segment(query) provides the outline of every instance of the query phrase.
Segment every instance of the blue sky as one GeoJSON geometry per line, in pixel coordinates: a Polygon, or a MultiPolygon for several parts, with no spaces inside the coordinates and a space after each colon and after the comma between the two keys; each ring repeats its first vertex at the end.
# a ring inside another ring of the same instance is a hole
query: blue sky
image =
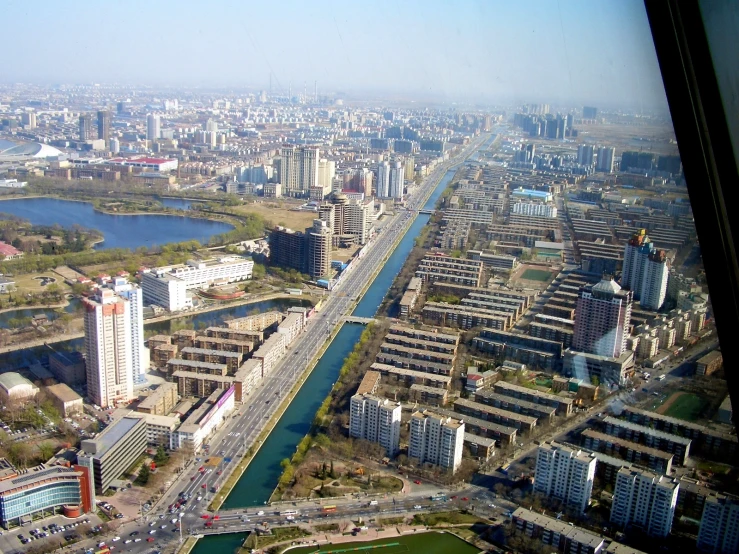
{"type": "Polygon", "coordinates": [[[274,91],[292,85],[294,92],[316,81],[322,91],[385,93],[408,97],[432,96],[450,101],[588,103],[604,106],[666,107],[664,94],[644,8],[641,0],[539,0],[361,1],[321,0],[303,1],[195,0],[101,1],[4,0],[0,8],[4,29],[5,54],[0,61],[0,81],[58,83],[108,82],[161,85],[244,86],[267,88],[271,71],[274,91]]]}

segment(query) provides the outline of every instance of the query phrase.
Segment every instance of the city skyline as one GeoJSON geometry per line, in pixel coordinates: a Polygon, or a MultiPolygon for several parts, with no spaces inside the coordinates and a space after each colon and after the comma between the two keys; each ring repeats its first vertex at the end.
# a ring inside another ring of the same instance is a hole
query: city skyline
{"type": "Polygon", "coordinates": [[[16,23],[8,29],[9,43],[26,45],[0,62],[4,82],[61,83],[129,83],[133,84],[244,87],[268,90],[271,82],[274,93],[299,95],[305,89],[320,93],[401,95],[409,101],[516,103],[544,101],[553,104],[587,104],[643,110],[666,109],[664,92],[643,4],[635,0],[593,3],[532,1],[523,12],[515,3],[470,1],[451,5],[412,2],[397,6],[379,1],[371,8],[323,2],[307,5],[287,2],[278,13],[263,5],[229,5],[222,2],[203,13],[172,2],[126,4],[125,12],[117,4],[93,6],[83,1],[46,6],[42,13],[32,13],[19,1],[5,5],[6,20],[16,23]],[[74,12],[78,27],[87,29],[83,36],[53,23],[74,12]],[[29,43],[25,32],[36,24],[46,30],[29,43]],[[48,56],[49,51],[68,54],[48,56]]]}

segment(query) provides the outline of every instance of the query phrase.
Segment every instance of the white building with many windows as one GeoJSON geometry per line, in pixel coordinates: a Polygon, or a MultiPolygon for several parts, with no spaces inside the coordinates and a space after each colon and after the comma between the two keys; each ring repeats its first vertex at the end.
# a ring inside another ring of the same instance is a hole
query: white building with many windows
{"type": "Polygon", "coordinates": [[[670,533],[678,496],[679,484],[677,480],[645,470],[630,468],[623,468],[618,471],[616,481],[610,518],[611,522],[623,528],[629,525],[637,526],[651,536],[660,537],[665,537],[670,533]]]}
{"type": "Polygon", "coordinates": [[[713,493],[706,497],[697,541],[697,549],[701,552],[716,554],[730,554],[739,552],[739,500],[715,493],[713,493]]]}
{"type": "Polygon", "coordinates": [[[596,459],[593,454],[589,454],[552,442],[547,442],[538,447],[534,488],[536,492],[559,499],[568,504],[576,506],[580,512],[584,512],[589,504],[596,468],[596,459]]]}
{"type": "Polygon", "coordinates": [[[352,397],[350,403],[350,436],[378,443],[386,449],[387,456],[394,456],[399,449],[401,417],[401,404],[368,394],[357,394],[352,397]]]}
{"type": "Polygon", "coordinates": [[[557,217],[557,209],[553,204],[538,202],[519,201],[513,204],[511,210],[512,213],[517,214],[536,217],[555,218],[557,217]]]}
{"type": "Polygon", "coordinates": [[[454,472],[458,469],[461,464],[465,425],[463,421],[440,415],[427,411],[413,413],[411,417],[409,453],[409,457],[417,459],[421,464],[427,463],[439,466],[454,472]]]}
{"type": "Polygon", "coordinates": [[[198,261],[190,260],[185,264],[181,264],[152,269],[142,274],[142,285],[144,300],[149,303],[157,304],[171,311],[178,311],[192,306],[192,300],[187,295],[187,290],[198,289],[205,289],[213,285],[218,285],[251,279],[254,263],[251,259],[239,256],[227,256],[219,258],[198,261]]]}

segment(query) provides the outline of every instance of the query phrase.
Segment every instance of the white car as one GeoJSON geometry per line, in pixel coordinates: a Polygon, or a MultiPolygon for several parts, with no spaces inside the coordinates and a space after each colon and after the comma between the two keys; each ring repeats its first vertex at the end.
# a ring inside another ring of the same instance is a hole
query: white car
{"type": "Polygon", "coordinates": [[[415,504],[414,509],[419,510],[417,509],[422,509],[422,506],[420,505],[416,505],[415,504]]]}
{"type": "Polygon", "coordinates": [[[120,538],[121,537],[117,536],[112,539],[112,542],[116,542],[120,540],[120,538]]]}
{"type": "Polygon", "coordinates": [[[142,539],[140,538],[136,538],[135,540],[134,538],[134,543],[141,542],[142,539]]]}

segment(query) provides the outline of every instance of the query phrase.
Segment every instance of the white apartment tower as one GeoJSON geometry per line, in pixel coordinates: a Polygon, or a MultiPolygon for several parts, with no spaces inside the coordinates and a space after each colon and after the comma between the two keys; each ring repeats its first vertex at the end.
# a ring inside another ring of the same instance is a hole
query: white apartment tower
{"type": "Polygon", "coordinates": [[[398,200],[402,200],[404,191],[404,169],[401,162],[395,162],[390,170],[389,191],[389,197],[398,200]]]}
{"type": "Polygon", "coordinates": [[[455,473],[461,464],[465,425],[463,421],[439,415],[428,411],[412,413],[410,430],[409,457],[417,459],[421,464],[427,463],[439,466],[455,473]]]}
{"type": "Polygon", "coordinates": [[[601,172],[613,173],[615,153],[615,148],[611,147],[601,147],[598,149],[597,166],[597,170],[601,172]]]}
{"type": "Polygon", "coordinates": [[[712,493],[706,497],[697,541],[697,551],[713,554],[733,554],[739,551],[739,500],[730,498],[716,493],[712,493]]]}
{"type": "Polygon", "coordinates": [[[547,496],[559,499],[566,503],[577,507],[580,513],[584,512],[590,502],[596,466],[596,459],[593,454],[589,454],[552,442],[547,442],[538,447],[534,490],[547,496]]]}
{"type": "Polygon", "coordinates": [[[144,344],[143,309],[144,304],[143,299],[142,289],[136,285],[130,283],[124,278],[118,277],[113,280],[112,288],[118,295],[128,301],[128,308],[130,313],[131,327],[132,365],[132,377],[134,385],[144,383],[146,380],[145,374],[149,364],[149,354],[144,344]]]}
{"type": "Polygon", "coordinates": [[[666,261],[666,256],[664,251],[656,249],[643,228],[629,240],[625,249],[621,286],[633,291],[635,300],[639,300],[643,308],[654,310],[658,310],[664,302],[666,296],[669,272],[669,267],[666,261]]]}
{"type": "Polygon", "coordinates": [[[401,404],[397,403],[368,394],[357,394],[350,399],[350,436],[378,443],[386,449],[387,456],[392,457],[398,452],[399,448],[401,417],[401,404]]]}
{"type": "Polygon", "coordinates": [[[82,299],[85,308],[84,323],[88,397],[96,404],[103,408],[115,406],[119,402],[128,402],[133,396],[133,357],[130,303],[110,289],[102,289],[94,299],[82,299]]]}
{"type": "Polygon", "coordinates": [[[610,519],[612,523],[624,528],[628,525],[634,525],[643,529],[648,535],[656,537],[666,537],[670,532],[677,502],[679,483],[674,479],[648,471],[630,468],[621,468],[617,474],[610,519]]]}
{"type": "Polygon", "coordinates": [[[147,140],[152,141],[159,139],[160,135],[160,116],[155,114],[147,114],[147,140]]]}
{"type": "Polygon", "coordinates": [[[376,196],[381,199],[385,199],[390,197],[390,174],[391,168],[389,163],[385,161],[379,163],[378,168],[378,176],[376,188],[376,196]]]}

